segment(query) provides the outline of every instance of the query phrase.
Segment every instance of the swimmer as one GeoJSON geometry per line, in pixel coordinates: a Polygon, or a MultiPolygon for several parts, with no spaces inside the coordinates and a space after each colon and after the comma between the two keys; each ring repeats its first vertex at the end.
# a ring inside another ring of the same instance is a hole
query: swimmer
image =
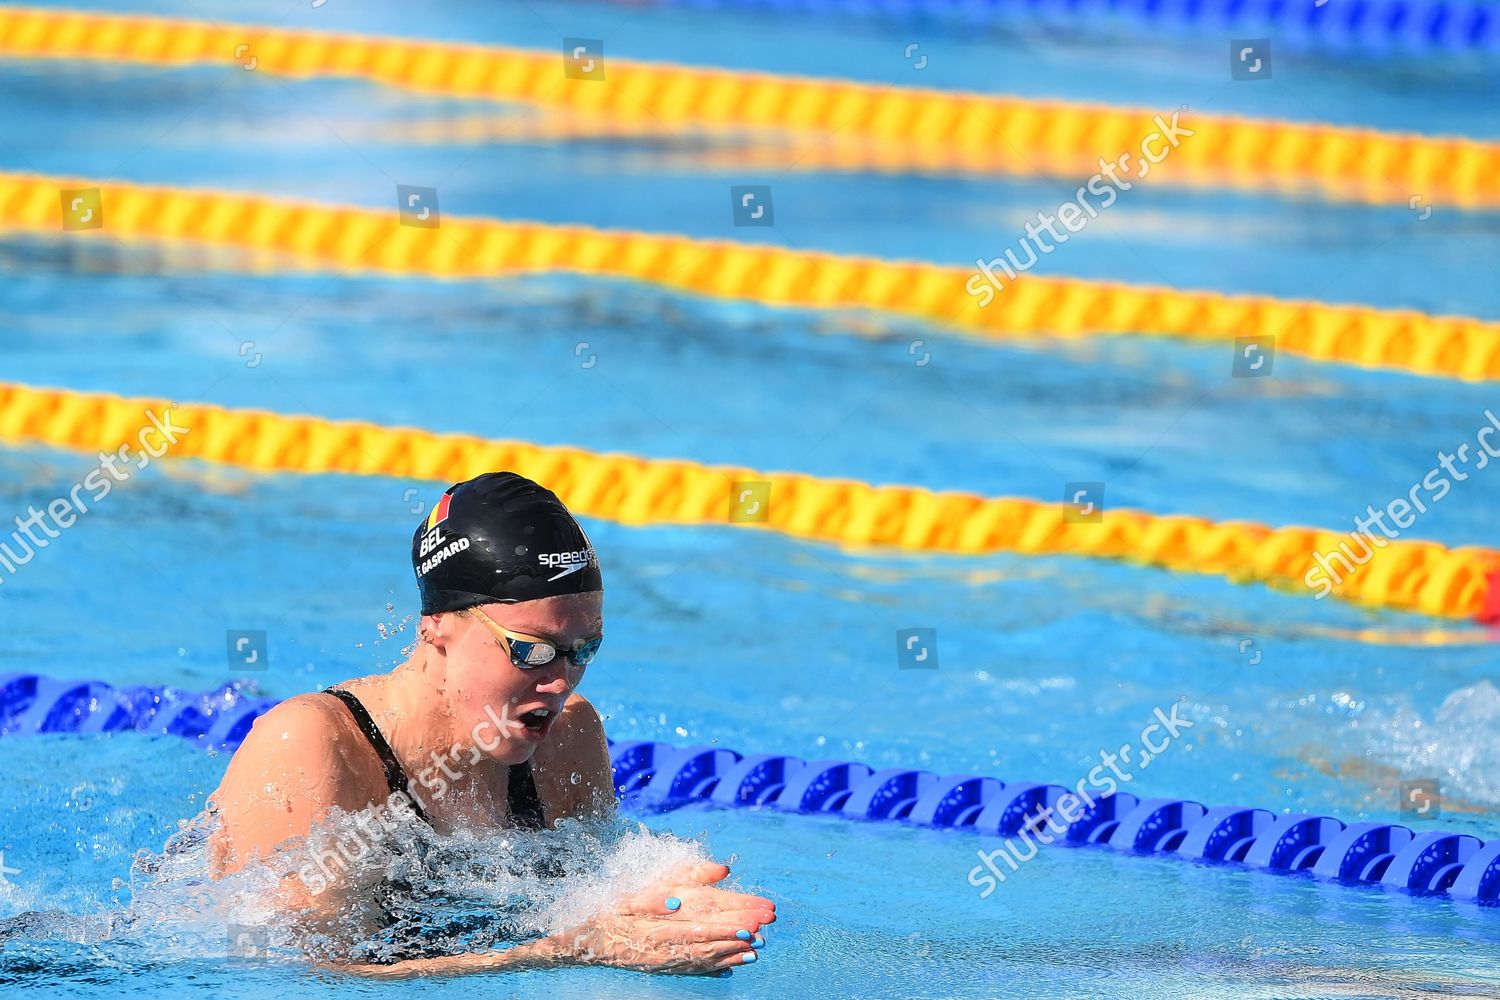
{"type": "MultiPolygon", "coordinates": [[[[581,527],[553,492],[512,473],[489,473],[450,488],[414,534],[412,556],[421,596],[420,642],[407,661],[390,673],[363,677],[284,701],[257,720],[209,801],[219,822],[209,842],[212,873],[219,879],[305,842],[311,829],[336,808],[352,814],[375,809],[448,835],[508,828],[543,829],[564,818],[597,819],[613,814],[615,801],[609,756],[600,717],[588,701],[574,693],[602,642],[602,580],[596,553],[581,527]]],[[[380,976],[438,975],[593,964],[651,972],[710,975],[755,961],[762,927],[776,919],[772,900],[719,888],[729,868],[709,863],[691,867],[576,928],[497,951],[403,959],[379,966],[343,961],[344,969],[380,976]]],[[[315,867],[285,877],[278,904],[310,930],[350,911],[379,922],[379,894],[367,886],[325,885],[315,867]]]]}

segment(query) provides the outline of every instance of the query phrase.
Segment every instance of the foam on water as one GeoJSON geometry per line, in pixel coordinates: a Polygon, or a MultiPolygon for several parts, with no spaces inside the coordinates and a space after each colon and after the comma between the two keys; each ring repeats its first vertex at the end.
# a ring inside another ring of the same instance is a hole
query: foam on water
{"type": "Polygon", "coordinates": [[[555,830],[441,834],[420,822],[404,822],[388,832],[372,821],[373,809],[358,813],[332,812],[305,841],[291,842],[267,860],[220,879],[213,878],[210,839],[218,821],[208,810],[185,822],[159,853],[140,851],[131,867],[126,906],[81,914],[34,910],[0,923],[0,942],[9,953],[31,948],[55,958],[55,944],[81,945],[103,960],[111,956],[132,962],[237,957],[323,961],[351,958],[373,962],[492,949],[554,933],[579,924],[690,865],[709,859],[700,845],[620,817],[586,823],[566,819],[555,830]],[[287,918],[281,885],[298,871],[312,890],[315,910],[300,924],[287,918]]]}
{"type": "Polygon", "coordinates": [[[1443,779],[1445,795],[1458,796],[1476,806],[1500,806],[1500,689],[1488,679],[1452,690],[1435,710],[1425,714],[1407,702],[1368,711],[1360,729],[1366,729],[1371,755],[1407,774],[1435,775],[1443,779]]]}

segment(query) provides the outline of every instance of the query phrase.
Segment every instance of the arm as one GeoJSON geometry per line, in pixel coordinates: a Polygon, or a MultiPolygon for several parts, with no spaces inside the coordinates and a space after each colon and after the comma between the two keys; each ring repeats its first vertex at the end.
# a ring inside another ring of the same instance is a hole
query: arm
{"type": "Polygon", "coordinates": [[[344,749],[354,744],[350,739],[336,739],[344,723],[329,712],[329,699],[302,695],[280,704],[257,720],[231,762],[219,787],[209,799],[221,822],[209,841],[211,875],[216,879],[231,875],[254,862],[266,862],[281,854],[279,868],[291,867],[276,892],[279,909],[304,915],[307,923],[325,925],[356,896],[336,879],[325,879],[318,873],[304,845],[312,827],[336,807],[353,813],[371,804],[361,790],[369,786],[358,762],[350,762],[344,749]]]}
{"type": "Polygon", "coordinates": [[[774,903],[770,899],[723,890],[714,885],[729,875],[727,866],[707,862],[673,874],[651,890],[621,902],[613,912],[600,915],[576,927],[504,951],[402,961],[386,965],[339,965],[336,969],[374,978],[396,979],[458,975],[490,971],[520,971],[567,966],[600,965],[645,972],[691,975],[713,974],[755,961],[758,931],[776,919],[774,903]],[[678,904],[669,908],[668,897],[678,904]]]}
{"type": "Polygon", "coordinates": [[[327,967],[333,970],[378,979],[401,979],[446,977],[491,971],[524,971],[570,965],[559,943],[550,937],[544,939],[512,947],[502,951],[406,960],[389,964],[341,964],[327,967]]]}

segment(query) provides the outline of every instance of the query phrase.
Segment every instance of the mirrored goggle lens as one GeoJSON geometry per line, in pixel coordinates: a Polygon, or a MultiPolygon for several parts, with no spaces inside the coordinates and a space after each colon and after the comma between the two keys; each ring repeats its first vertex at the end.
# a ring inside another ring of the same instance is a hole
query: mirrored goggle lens
{"type": "MultiPolygon", "coordinates": [[[[546,642],[509,639],[512,660],[515,665],[524,669],[543,666],[551,662],[558,654],[557,648],[546,642]]],[[[586,667],[596,655],[602,643],[602,635],[587,642],[572,652],[569,658],[575,666],[586,667]]]]}
{"type": "Polygon", "coordinates": [[[587,666],[596,656],[602,644],[603,637],[601,636],[588,641],[576,649],[571,657],[574,664],[581,667],[587,666]]]}
{"type": "Polygon", "coordinates": [[[557,651],[551,644],[515,639],[508,639],[512,662],[517,666],[523,668],[533,668],[548,664],[555,658],[557,651]]]}

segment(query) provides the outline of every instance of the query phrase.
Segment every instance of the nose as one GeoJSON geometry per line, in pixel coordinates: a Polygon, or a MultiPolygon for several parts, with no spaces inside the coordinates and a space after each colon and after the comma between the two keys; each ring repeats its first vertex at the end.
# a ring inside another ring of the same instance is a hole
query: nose
{"type": "Polygon", "coordinates": [[[549,669],[547,678],[538,684],[536,689],[539,694],[554,695],[565,695],[571,693],[572,686],[569,681],[566,669],[553,670],[549,669]]]}

